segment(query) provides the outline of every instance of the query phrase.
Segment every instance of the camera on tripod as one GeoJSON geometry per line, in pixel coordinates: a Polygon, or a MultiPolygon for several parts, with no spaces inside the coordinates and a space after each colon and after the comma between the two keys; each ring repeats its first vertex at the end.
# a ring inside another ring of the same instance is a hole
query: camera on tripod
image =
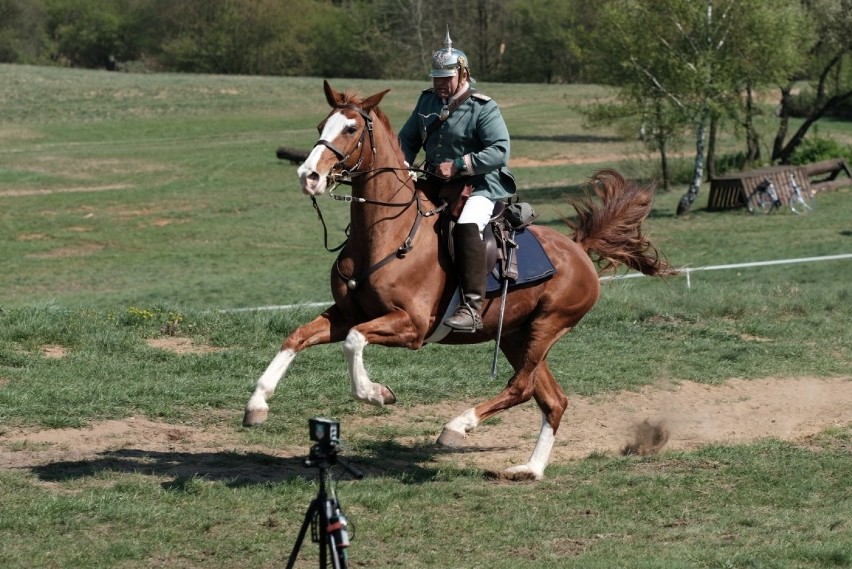
{"type": "Polygon", "coordinates": [[[322,450],[331,450],[337,447],[340,441],[340,423],[336,420],[318,417],[309,418],[310,439],[318,444],[322,450]]]}
{"type": "Polygon", "coordinates": [[[309,528],[311,532],[311,538],[313,542],[320,544],[320,569],[326,569],[330,557],[333,569],[347,569],[348,548],[350,544],[349,529],[349,522],[335,493],[329,469],[338,464],[357,479],[363,478],[362,473],[337,457],[340,441],[340,421],[319,417],[309,418],[309,436],[314,443],[311,448],[309,457],[305,459],[304,464],[309,467],[316,467],[320,470],[318,495],[310,504],[295,544],[288,560],[287,569],[293,569],[300,548],[309,528]]]}

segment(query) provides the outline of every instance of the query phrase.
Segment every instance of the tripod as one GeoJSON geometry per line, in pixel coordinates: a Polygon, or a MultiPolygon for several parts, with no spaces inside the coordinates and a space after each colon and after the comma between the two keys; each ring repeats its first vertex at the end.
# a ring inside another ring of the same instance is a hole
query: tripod
{"type": "MultiPolygon", "coordinates": [[[[348,521],[342,511],[341,506],[333,490],[330,495],[326,488],[331,486],[330,468],[337,463],[337,443],[316,444],[311,447],[309,456],[305,461],[306,466],[319,468],[320,472],[319,478],[320,484],[316,498],[310,503],[295,544],[288,561],[287,569],[293,569],[300,547],[310,526],[312,541],[319,544],[319,569],[325,569],[329,566],[327,560],[330,556],[333,569],[348,569],[346,549],[349,545],[348,521]]],[[[364,476],[361,472],[342,461],[338,461],[346,471],[359,480],[364,476]]]]}

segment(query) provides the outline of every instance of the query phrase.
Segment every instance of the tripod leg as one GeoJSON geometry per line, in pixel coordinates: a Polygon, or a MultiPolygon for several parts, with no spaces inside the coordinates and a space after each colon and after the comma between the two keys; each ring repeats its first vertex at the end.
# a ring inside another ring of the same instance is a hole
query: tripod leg
{"type": "MultiPolygon", "coordinates": [[[[331,559],[333,569],[347,569],[347,561],[345,547],[338,543],[339,535],[339,520],[336,513],[339,508],[336,499],[327,497],[322,505],[321,522],[322,527],[321,532],[321,547],[324,552],[327,546],[331,559]],[[333,518],[337,525],[334,529],[331,527],[333,518]]],[[[323,560],[320,567],[326,567],[323,560]]]]}
{"type": "Polygon", "coordinates": [[[302,525],[293,549],[291,552],[286,569],[293,569],[297,556],[307,531],[310,526],[312,521],[318,510],[318,505],[317,500],[313,500],[310,504],[305,516],[304,521],[302,525]]]}

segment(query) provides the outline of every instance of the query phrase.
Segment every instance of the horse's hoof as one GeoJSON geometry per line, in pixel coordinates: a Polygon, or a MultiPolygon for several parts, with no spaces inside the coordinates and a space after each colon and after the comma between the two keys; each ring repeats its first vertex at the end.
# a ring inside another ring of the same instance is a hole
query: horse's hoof
{"type": "Polygon", "coordinates": [[[447,429],[445,428],[442,432],[437,441],[438,445],[450,448],[457,448],[462,446],[465,437],[464,433],[447,429]]]}
{"type": "Polygon", "coordinates": [[[244,414],[243,425],[245,427],[250,427],[262,424],[264,422],[265,422],[268,416],[268,410],[263,409],[251,411],[247,409],[244,414]]]}
{"type": "Polygon", "coordinates": [[[519,466],[511,467],[498,474],[499,478],[504,480],[519,481],[539,481],[543,479],[543,474],[539,474],[535,472],[526,465],[521,465],[519,466]]]}
{"type": "Polygon", "coordinates": [[[381,393],[383,400],[383,405],[391,405],[396,403],[397,399],[393,391],[386,384],[382,389],[381,393]]]}

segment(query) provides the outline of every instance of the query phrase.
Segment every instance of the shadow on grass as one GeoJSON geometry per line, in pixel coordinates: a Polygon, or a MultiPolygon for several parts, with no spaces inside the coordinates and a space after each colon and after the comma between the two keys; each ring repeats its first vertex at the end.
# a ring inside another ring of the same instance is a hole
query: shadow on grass
{"type": "MultiPolygon", "coordinates": [[[[64,482],[97,477],[108,473],[137,474],[167,479],[161,484],[164,489],[179,491],[195,479],[223,482],[229,487],[240,487],[275,483],[300,478],[308,480],[318,478],[319,468],[305,466],[308,450],[303,457],[283,457],[257,452],[197,452],[155,451],[136,449],[121,449],[99,453],[96,457],[72,461],[61,461],[33,467],[32,472],[41,480],[47,482],[64,482]]],[[[378,441],[359,444],[363,452],[360,456],[339,455],[330,462],[345,462],[367,477],[384,477],[397,478],[404,483],[417,484],[452,477],[454,472],[461,476],[471,476],[471,469],[461,469],[446,464],[422,465],[431,461],[438,454],[470,452],[464,449],[445,449],[430,445],[405,446],[391,441],[378,441]]],[[[336,479],[352,478],[340,464],[333,464],[332,473],[336,479]]]]}

